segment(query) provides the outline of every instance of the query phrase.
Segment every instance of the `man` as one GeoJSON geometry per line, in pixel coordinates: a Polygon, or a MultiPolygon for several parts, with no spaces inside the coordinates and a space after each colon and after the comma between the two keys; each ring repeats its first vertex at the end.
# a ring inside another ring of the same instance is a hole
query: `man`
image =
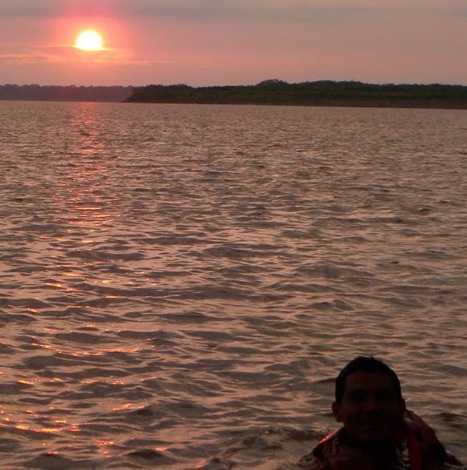
{"type": "Polygon", "coordinates": [[[343,427],[327,436],[318,444],[310,455],[304,457],[299,463],[300,467],[309,470],[438,470],[449,468],[449,465],[462,465],[455,457],[447,453],[431,428],[419,417],[406,409],[399,380],[394,371],[381,361],[371,357],[357,357],[342,370],[336,379],[335,398],[332,409],[336,421],[342,423],[343,427]]]}

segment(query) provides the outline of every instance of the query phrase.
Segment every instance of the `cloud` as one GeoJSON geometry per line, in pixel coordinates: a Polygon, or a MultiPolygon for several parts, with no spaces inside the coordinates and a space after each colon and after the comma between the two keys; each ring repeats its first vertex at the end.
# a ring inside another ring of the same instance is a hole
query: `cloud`
{"type": "Polygon", "coordinates": [[[52,17],[56,16],[109,17],[115,16],[134,17],[164,17],[196,19],[253,19],[276,20],[320,20],[346,18],[350,16],[379,14],[389,12],[419,10],[420,14],[467,15],[467,3],[463,0],[378,0],[377,4],[375,0],[2,0],[0,6],[0,17],[52,17]]]}
{"type": "Polygon", "coordinates": [[[7,64],[36,64],[42,62],[46,62],[49,60],[47,56],[41,55],[35,55],[26,53],[22,54],[4,54],[0,53],[0,63],[7,64]]]}
{"type": "Polygon", "coordinates": [[[46,0],[42,1],[38,0],[18,1],[10,0],[3,0],[0,5],[0,18],[38,18],[51,16],[55,10],[55,7],[58,2],[51,0],[46,0]]]}
{"type": "Polygon", "coordinates": [[[154,1],[148,0],[141,0],[137,2],[129,0],[120,0],[120,7],[128,15],[200,19],[269,20],[305,20],[332,19],[357,14],[363,11],[369,12],[374,11],[374,7],[366,2],[351,2],[340,0],[332,2],[303,0],[158,0],[154,1]]]}
{"type": "Polygon", "coordinates": [[[84,16],[105,16],[122,15],[126,17],[162,17],[203,19],[231,19],[284,19],[305,16],[320,16],[345,12],[357,11],[363,7],[368,8],[363,2],[361,6],[358,1],[349,3],[344,0],[335,1],[330,5],[325,2],[313,2],[301,0],[112,0],[2,0],[0,7],[0,17],[47,18],[64,15],[84,16]]]}
{"type": "Polygon", "coordinates": [[[261,18],[274,18],[278,19],[297,18],[314,18],[318,16],[328,16],[332,17],[364,12],[403,11],[407,9],[413,9],[428,10],[440,12],[445,11],[462,11],[467,12],[467,6],[465,0],[381,0],[373,0],[141,0],[137,1],[131,0],[120,0],[118,4],[130,14],[140,14],[178,16],[206,17],[261,18]]]}

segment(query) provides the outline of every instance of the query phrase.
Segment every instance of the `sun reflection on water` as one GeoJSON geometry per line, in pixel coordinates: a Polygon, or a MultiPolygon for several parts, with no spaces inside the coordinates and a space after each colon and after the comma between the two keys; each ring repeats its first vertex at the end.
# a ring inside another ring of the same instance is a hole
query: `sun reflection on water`
{"type": "Polygon", "coordinates": [[[56,204],[63,209],[63,214],[70,225],[82,226],[99,231],[112,221],[111,212],[107,210],[109,204],[119,199],[117,194],[108,190],[106,179],[108,174],[109,166],[113,164],[113,155],[109,145],[110,141],[110,126],[104,114],[102,105],[98,103],[81,103],[72,108],[72,112],[67,124],[67,133],[68,137],[66,151],[71,158],[67,158],[68,164],[62,168],[64,178],[61,179],[62,191],[56,191],[54,196],[56,204]]]}

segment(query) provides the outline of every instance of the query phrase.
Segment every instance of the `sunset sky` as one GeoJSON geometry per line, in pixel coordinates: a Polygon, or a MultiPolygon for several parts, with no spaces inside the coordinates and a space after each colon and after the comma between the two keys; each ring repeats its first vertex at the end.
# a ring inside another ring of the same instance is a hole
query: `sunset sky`
{"type": "Polygon", "coordinates": [[[355,80],[374,83],[422,83],[467,84],[467,0],[0,0],[0,84],[81,85],[134,85],[183,83],[194,86],[255,84],[263,80],[277,78],[291,83],[324,79],[337,80],[355,80]],[[74,47],[78,33],[88,27],[97,31],[103,36],[103,50],[85,51],[74,47]]]}

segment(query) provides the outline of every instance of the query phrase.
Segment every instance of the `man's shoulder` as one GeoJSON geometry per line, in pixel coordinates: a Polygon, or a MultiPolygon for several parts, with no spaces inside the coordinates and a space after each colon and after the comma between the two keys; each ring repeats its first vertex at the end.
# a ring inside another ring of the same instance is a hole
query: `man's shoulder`
{"type": "MultiPolygon", "coordinates": [[[[304,470],[327,470],[343,468],[348,469],[354,469],[375,468],[374,461],[359,448],[355,446],[346,445],[345,430],[341,428],[328,435],[317,444],[313,451],[300,459],[298,466],[304,470]]],[[[431,427],[415,414],[408,411],[405,415],[404,420],[406,427],[405,443],[403,447],[412,455],[411,461],[419,461],[418,465],[422,465],[421,459],[431,463],[430,468],[444,469],[453,468],[465,468],[459,461],[445,450],[431,427]]],[[[417,463],[414,468],[418,468],[417,463]]]]}
{"type": "Polygon", "coordinates": [[[462,463],[453,455],[446,451],[436,435],[434,430],[418,415],[408,410],[406,410],[404,417],[404,421],[408,431],[407,434],[409,445],[412,444],[412,447],[417,447],[417,443],[421,450],[427,457],[430,461],[434,461],[444,463],[444,468],[463,467],[462,463]]]}
{"type": "Polygon", "coordinates": [[[301,458],[298,464],[299,468],[306,470],[325,470],[333,468],[330,463],[333,459],[338,458],[341,451],[341,445],[340,443],[341,439],[340,435],[343,430],[339,429],[329,434],[318,443],[311,453],[308,454],[301,458]]]}

